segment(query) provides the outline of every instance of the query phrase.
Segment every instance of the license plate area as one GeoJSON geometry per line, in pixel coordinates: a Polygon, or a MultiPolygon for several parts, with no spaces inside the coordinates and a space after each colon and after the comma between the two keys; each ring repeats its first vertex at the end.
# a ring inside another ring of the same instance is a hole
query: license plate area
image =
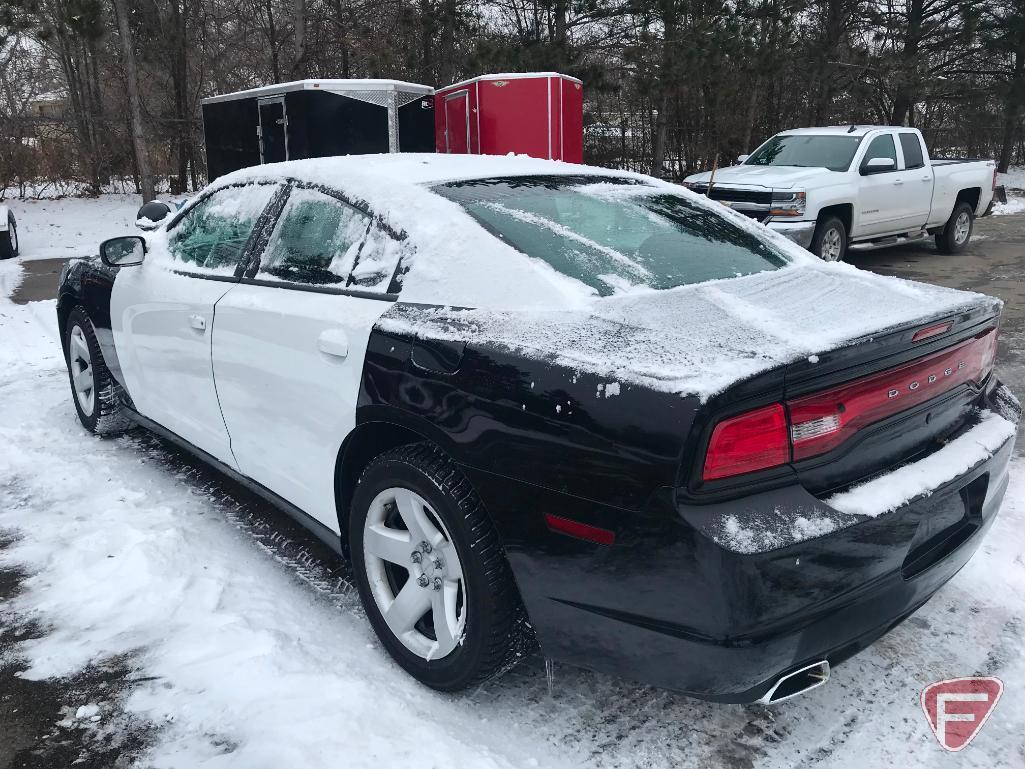
{"type": "Polygon", "coordinates": [[[922,573],[954,551],[977,531],[983,523],[981,515],[990,477],[987,472],[975,479],[955,494],[948,494],[932,503],[924,512],[902,567],[902,577],[910,579],[922,573]]]}

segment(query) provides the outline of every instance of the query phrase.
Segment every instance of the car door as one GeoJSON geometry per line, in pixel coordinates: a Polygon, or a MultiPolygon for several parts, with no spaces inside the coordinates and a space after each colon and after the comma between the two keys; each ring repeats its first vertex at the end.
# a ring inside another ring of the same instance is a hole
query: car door
{"type": "Polygon", "coordinates": [[[899,230],[904,213],[904,172],[898,168],[898,157],[893,135],[887,132],[879,134],[870,140],[859,163],[861,179],[858,201],[858,227],[855,233],[856,238],[889,234],[899,230]],[[870,171],[867,166],[869,160],[874,158],[888,158],[893,160],[893,169],[885,171],[870,171]]]}
{"type": "Polygon", "coordinates": [[[395,295],[389,292],[403,247],[366,213],[325,191],[293,187],[261,255],[246,269],[246,276],[218,302],[213,338],[213,365],[222,412],[241,471],[334,531],[339,531],[334,496],[335,465],[342,441],[355,426],[355,412],[370,329],[391,304],[395,295]]]}
{"type": "Polygon", "coordinates": [[[150,239],[151,249],[141,267],[122,269],[116,277],[111,298],[112,330],[127,389],[138,412],[230,466],[235,467],[229,438],[220,410],[211,367],[211,337],[216,303],[236,282],[236,272],[263,211],[279,188],[277,184],[224,187],[201,199],[173,223],[165,238],[162,232],[150,239]]]}
{"type": "Polygon", "coordinates": [[[901,197],[902,215],[901,226],[910,230],[917,230],[926,224],[930,214],[933,192],[933,177],[932,170],[926,166],[924,149],[920,136],[913,131],[900,131],[898,135],[899,147],[901,151],[904,172],[902,176],[904,193],[901,197]]]}

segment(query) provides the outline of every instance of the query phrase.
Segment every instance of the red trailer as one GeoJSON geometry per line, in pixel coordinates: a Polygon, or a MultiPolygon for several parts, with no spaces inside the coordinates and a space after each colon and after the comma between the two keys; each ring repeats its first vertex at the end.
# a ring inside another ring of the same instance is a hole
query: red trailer
{"type": "Polygon", "coordinates": [[[520,153],[539,158],[581,163],[583,159],[583,100],[581,80],[557,73],[514,73],[484,75],[438,89],[435,95],[436,148],[439,153],[497,154],[520,153]]]}

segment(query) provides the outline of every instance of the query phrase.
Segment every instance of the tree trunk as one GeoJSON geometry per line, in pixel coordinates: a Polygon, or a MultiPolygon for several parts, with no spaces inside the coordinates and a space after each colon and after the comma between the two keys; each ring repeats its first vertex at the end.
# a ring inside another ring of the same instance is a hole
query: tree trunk
{"type": "Polygon", "coordinates": [[[141,183],[143,204],[155,199],[155,189],[145,137],[139,81],[127,0],[113,0],[118,26],[126,75],[132,131],[133,148],[141,183]]]}
{"type": "Polygon", "coordinates": [[[306,49],[307,13],[306,0],[293,0],[294,20],[294,38],[295,44],[292,77],[300,80],[304,74],[306,61],[306,49]]]}

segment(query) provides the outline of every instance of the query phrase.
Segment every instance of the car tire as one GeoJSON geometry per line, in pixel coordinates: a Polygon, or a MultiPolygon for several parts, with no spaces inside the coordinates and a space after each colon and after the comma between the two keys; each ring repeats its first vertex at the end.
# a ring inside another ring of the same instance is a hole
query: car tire
{"type": "Polygon", "coordinates": [[[365,468],[354,492],[348,524],[349,544],[355,581],[368,618],[386,650],[403,669],[426,686],[446,692],[470,688],[511,668],[522,656],[530,637],[524,611],[498,536],[476,492],[451,460],[432,444],[417,442],[381,454],[365,468]],[[437,618],[452,606],[444,631],[439,633],[437,618]]]}
{"type": "Polygon", "coordinates": [[[128,430],[132,425],[125,412],[122,387],[112,376],[106,365],[91,321],[83,308],[77,305],[69,314],[64,331],[64,349],[74,404],[82,425],[94,435],[114,435],[128,430]]]}
{"type": "Polygon", "coordinates": [[[974,224],[974,211],[970,204],[962,201],[956,204],[943,230],[935,235],[935,242],[938,250],[944,254],[955,254],[961,252],[970,241],[974,224]]]}
{"type": "Polygon", "coordinates": [[[828,216],[818,222],[812,240],[810,250],[825,261],[841,261],[845,259],[848,243],[846,226],[842,220],[837,217],[828,216]]]}
{"type": "Polygon", "coordinates": [[[8,214],[8,229],[0,233],[0,259],[9,259],[17,256],[19,252],[19,245],[17,233],[16,223],[13,215],[8,214]]]}

